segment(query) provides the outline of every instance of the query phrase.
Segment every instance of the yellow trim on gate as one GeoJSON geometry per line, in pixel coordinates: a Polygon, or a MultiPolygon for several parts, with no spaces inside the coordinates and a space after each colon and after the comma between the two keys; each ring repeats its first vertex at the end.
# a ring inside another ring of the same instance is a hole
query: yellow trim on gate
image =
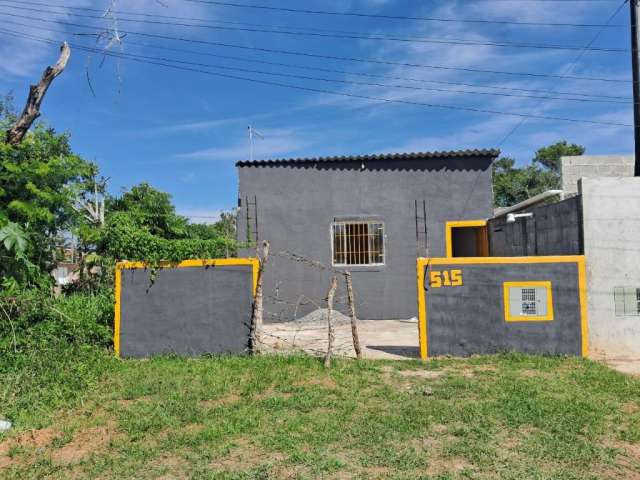
{"type": "Polygon", "coordinates": [[[505,281],[503,285],[504,318],[506,322],[521,322],[544,321],[554,321],[554,316],[552,294],[552,283],[549,281],[520,281],[516,282],[510,281],[505,281]],[[522,315],[516,316],[512,316],[510,310],[510,302],[509,289],[512,287],[544,287],[547,291],[547,315],[531,316],[526,316],[522,315]]]}
{"type": "Polygon", "coordinates": [[[421,260],[427,260],[419,258],[417,262],[417,284],[418,302],[419,334],[420,356],[421,358],[426,360],[427,356],[428,339],[427,335],[426,312],[425,284],[425,278],[424,267],[426,266],[426,262],[421,262],[421,260]]]}
{"type": "Polygon", "coordinates": [[[588,312],[587,298],[586,267],[584,255],[583,256],[578,257],[578,277],[581,317],[582,348],[582,356],[587,358],[589,351],[588,312]]]}
{"type": "Polygon", "coordinates": [[[446,252],[445,256],[448,258],[453,258],[452,228],[467,227],[487,227],[487,220],[460,220],[458,221],[447,221],[445,224],[445,248],[446,252]]]}
{"type": "Polygon", "coordinates": [[[420,354],[422,360],[428,360],[428,338],[427,333],[428,329],[426,295],[424,285],[424,268],[431,265],[502,264],[568,263],[575,262],[578,266],[578,285],[579,293],[582,343],[581,348],[583,358],[588,356],[588,329],[585,258],[581,255],[566,255],[564,256],[542,256],[520,257],[478,257],[428,258],[421,257],[417,259],[418,299],[420,354]]]}
{"type": "Polygon", "coordinates": [[[115,308],[114,317],[114,352],[116,357],[120,359],[120,330],[121,308],[121,270],[117,263],[115,271],[115,303],[114,310],[115,308]]]}
{"type": "MultiPolygon", "coordinates": [[[[252,293],[255,297],[257,287],[259,264],[258,258],[226,258],[224,259],[193,259],[177,262],[163,261],[158,264],[158,268],[176,268],[197,267],[220,266],[252,266],[252,293]]],[[[116,263],[115,272],[115,296],[114,329],[114,348],[115,356],[120,358],[120,334],[121,312],[121,274],[122,270],[131,269],[145,269],[150,267],[147,263],[139,261],[122,261],[116,263]]]]}

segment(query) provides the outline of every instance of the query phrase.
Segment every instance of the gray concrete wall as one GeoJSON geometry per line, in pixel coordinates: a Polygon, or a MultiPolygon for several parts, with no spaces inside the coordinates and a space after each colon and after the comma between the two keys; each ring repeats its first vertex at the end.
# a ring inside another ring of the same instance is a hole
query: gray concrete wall
{"type": "Polygon", "coordinates": [[[154,283],[150,281],[151,270],[139,269],[123,269],[121,276],[121,312],[120,347],[121,357],[146,357],[154,355],[173,353],[186,356],[193,356],[210,353],[244,353],[248,348],[252,300],[252,268],[248,266],[217,266],[213,267],[196,267],[164,268],[158,271],[154,283]]]}
{"type": "Polygon", "coordinates": [[[583,177],[632,177],[634,173],[634,156],[630,155],[584,155],[580,156],[565,156],[561,158],[561,165],[562,189],[567,194],[578,194],[578,180],[583,177]]]}
{"type": "Polygon", "coordinates": [[[502,216],[488,220],[488,229],[490,252],[490,256],[525,256],[548,255],[579,255],[583,253],[581,218],[581,199],[577,196],[562,201],[525,210],[519,213],[533,213],[533,217],[525,217],[517,219],[515,223],[506,223],[506,216],[502,216]]]}
{"type": "MultiPolygon", "coordinates": [[[[259,238],[271,241],[272,258],[265,275],[267,321],[285,321],[303,315],[316,308],[308,299],[318,302],[326,296],[330,274],[278,256],[278,252],[289,250],[331,266],[331,223],[337,218],[349,217],[374,218],[382,220],[385,226],[386,264],[380,267],[351,267],[360,319],[389,319],[408,318],[417,316],[415,268],[417,253],[414,201],[426,200],[429,252],[421,249],[419,256],[441,256],[445,255],[444,228],[446,220],[488,218],[492,213],[491,157],[464,158],[430,158],[415,160],[369,160],[362,165],[360,161],[316,162],[239,167],[240,199],[256,196],[258,201],[259,238]],[[300,300],[303,305],[294,306],[300,300]]],[[[245,238],[246,214],[243,206],[239,214],[238,237],[241,241],[245,238]]]]}
{"type": "Polygon", "coordinates": [[[426,298],[427,312],[428,356],[448,355],[463,356],[511,351],[535,354],[561,354],[582,355],[582,347],[579,292],[578,287],[578,265],[573,263],[510,264],[466,264],[434,265],[428,268],[434,271],[457,269],[462,270],[463,286],[434,288],[427,286],[426,298]],[[503,285],[504,281],[551,281],[554,316],[553,321],[506,322],[504,312],[503,285]]]}
{"type": "Polygon", "coordinates": [[[581,182],[581,192],[583,204],[584,232],[584,241],[587,271],[590,338],[592,350],[595,354],[605,354],[609,356],[640,356],[640,316],[616,316],[613,292],[615,287],[626,286],[640,288],[640,178],[583,178],[581,182]]]}

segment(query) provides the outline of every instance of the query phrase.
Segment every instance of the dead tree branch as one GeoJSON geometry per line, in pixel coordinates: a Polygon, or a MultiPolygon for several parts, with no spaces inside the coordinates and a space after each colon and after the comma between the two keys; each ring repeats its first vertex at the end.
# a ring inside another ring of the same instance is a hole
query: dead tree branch
{"type": "Polygon", "coordinates": [[[351,327],[353,343],[354,350],[358,359],[362,359],[362,354],[360,346],[357,324],[357,320],[356,313],[352,280],[351,273],[347,270],[344,275],[345,275],[345,281],[347,289],[347,294],[348,304],[350,312],[351,323],[351,327]]]}
{"type": "Polygon", "coordinates": [[[335,293],[337,288],[337,278],[335,275],[331,278],[330,287],[327,296],[327,312],[328,334],[328,343],[326,355],[324,361],[324,367],[328,369],[331,365],[332,350],[335,338],[335,335],[331,316],[332,316],[333,305],[335,293]]]}
{"type": "Polygon", "coordinates": [[[40,81],[37,85],[31,85],[27,101],[24,110],[18,119],[10,129],[6,132],[6,140],[9,145],[16,145],[20,143],[33,123],[40,115],[40,107],[46,93],[53,80],[64,70],[69,60],[71,51],[67,42],[64,42],[60,49],[60,55],[58,60],[55,65],[47,67],[44,72],[40,81]]]}
{"type": "Polygon", "coordinates": [[[261,342],[260,335],[263,322],[263,275],[266,262],[267,263],[269,255],[269,242],[265,240],[263,242],[262,254],[258,253],[259,268],[258,269],[256,291],[254,300],[253,311],[250,330],[250,346],[252,354],[259,353],[259,345],[261,342]]]}

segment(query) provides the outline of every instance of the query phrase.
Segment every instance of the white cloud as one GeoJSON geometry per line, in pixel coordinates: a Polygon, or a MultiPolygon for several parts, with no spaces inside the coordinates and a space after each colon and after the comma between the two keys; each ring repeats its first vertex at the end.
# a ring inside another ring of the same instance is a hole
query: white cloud
{"type": "MultiPolygon", "coordinates": [[[[301,129],[292,129],[282,128],[280,129],[259,129],[260,133],[264,136],[264,140],[254,139],[254,158],[262,159],[287,156],[308,147],[318,139],[301,129]]],[[[174,158],[182,160],[199,160],[236,161],[249,159],[250,153],[250,145],[247,137],[225,146],[207,148],[194,151],[176,154],[174,158]]]]}

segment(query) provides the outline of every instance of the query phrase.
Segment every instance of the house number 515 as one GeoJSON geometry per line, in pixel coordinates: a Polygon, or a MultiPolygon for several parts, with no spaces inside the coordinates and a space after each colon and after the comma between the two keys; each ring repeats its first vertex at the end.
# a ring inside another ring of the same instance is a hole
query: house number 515
{"type": "Polygon", "coordinates": [[[463,286],[462,270],[444,270],[442,271],[430,271],[429,280],[430,278],[430,286],[433,288],[439,288],[445,286],[463,286]]]}

